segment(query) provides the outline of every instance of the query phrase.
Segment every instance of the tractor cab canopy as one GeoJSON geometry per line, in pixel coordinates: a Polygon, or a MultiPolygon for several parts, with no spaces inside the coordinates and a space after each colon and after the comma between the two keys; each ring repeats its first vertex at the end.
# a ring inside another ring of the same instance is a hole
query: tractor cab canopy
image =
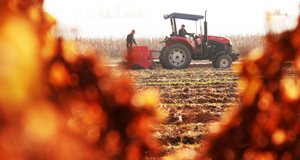
{"type": "MultiPolygon", "coordinates": [[[[177,36],[177,32],[176,19],[192,20],[197,22],[197,21],[206,18],[202,15],[195,15],[191,14],[177,13],[174,13],[176,12],[170,14],[164,15],[164,19],[168,19],[170,18],[171,25],[172,29],[172,34],[169,36],[177,36]]],[[[200,25],[200,29],[201,31],[201,27],[200,25]]]]}
{"type": "Polygon", "coordinates": [[[166,19],[171,18],[175,18],[189,20],[193,20],[198,21],[200,19],[204,19],[204,16],[200,15],[185,14],[181,13],[172,13],[170,14],[164,15],[165,20],[166,19]]]}

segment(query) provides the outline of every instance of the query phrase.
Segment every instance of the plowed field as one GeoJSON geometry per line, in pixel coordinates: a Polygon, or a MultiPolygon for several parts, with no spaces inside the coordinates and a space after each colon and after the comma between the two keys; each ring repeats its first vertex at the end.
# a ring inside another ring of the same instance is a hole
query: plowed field
{"type": "Polygon", "coordinates": [[[204,137],[208,134],[209,126],[213,123],[217,123],[222,115],[227,109],[235,107],[239,102],[239,96],[236,90],[237,82],[239,77],[235,76],[230,69],[214,69],[211,64],[193,64],[185,70],[167,70],[159,66],[158,70],[151,70],[147,69],[143,70],[128,70],[127,72],[135,77],[135,81],[134,86],[141,91],[150,88],[154,88],[158,90],[160,94],[160,103],[157,107],[168,111],[168,117],[164,122],[154,127],[154,133],[161,141],[165,150],[164,155],[184,146],[195,147],[200,146],[204,137]]]}

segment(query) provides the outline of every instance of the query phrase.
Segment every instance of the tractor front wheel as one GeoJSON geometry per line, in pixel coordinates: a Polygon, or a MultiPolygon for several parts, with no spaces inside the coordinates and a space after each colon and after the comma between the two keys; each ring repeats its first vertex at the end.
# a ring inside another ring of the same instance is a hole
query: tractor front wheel
{"type": "Polygon", "coordinates": [[[183,44],[179,43],[176,43],[169,46],[164,47],[160,56],[160,62],[165,69],[183,69],[187,68],[190,64],[191,60],[191,53],[189,49],[183,44]]]}
{"type": "Polygon", "coordinates": [[[232,63],[232,59],[229,55],[225,54],[222,54],[224,55],[220,55],[219,58],[218,56],[215,62],[213,62],[213,64],[214,68],[230,68],[232,63]]]}

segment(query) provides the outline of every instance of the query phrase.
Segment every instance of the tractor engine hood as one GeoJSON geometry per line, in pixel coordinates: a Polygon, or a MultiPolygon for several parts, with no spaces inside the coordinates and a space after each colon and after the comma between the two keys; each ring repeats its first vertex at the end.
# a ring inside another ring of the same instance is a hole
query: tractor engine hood
{"type": "MultiPolygon", "coordinates": [[[[212,36],[208,35],[208,41],[216,41],[224,44],[231,43],[230,39],[224,37],[216,36],[212,36]]],[[[204,35],[202,35],[202,39],[204,39],[204,35]]]]}

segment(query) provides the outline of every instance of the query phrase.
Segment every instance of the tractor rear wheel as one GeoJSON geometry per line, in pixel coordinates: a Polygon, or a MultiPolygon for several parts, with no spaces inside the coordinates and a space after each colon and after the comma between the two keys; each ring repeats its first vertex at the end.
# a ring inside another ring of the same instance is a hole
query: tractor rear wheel
{"type": "Polygon", "coordinates": [[[191,53],[189,49],[183,44],[179,43],[176,43],[169,46],[164,47],[160,55],[160,62],[165,69],[183,69],[187,68],[190,64],[191,60],[191,53]]]}
{"type": "Polygon", "coordinates": [[[227,54],[223,54],[218,57],[217,58],[215,62],[213,62],[214,69],[215,68],[230,68],[230,67],[232,63],[232,58],[227,54]]]}

